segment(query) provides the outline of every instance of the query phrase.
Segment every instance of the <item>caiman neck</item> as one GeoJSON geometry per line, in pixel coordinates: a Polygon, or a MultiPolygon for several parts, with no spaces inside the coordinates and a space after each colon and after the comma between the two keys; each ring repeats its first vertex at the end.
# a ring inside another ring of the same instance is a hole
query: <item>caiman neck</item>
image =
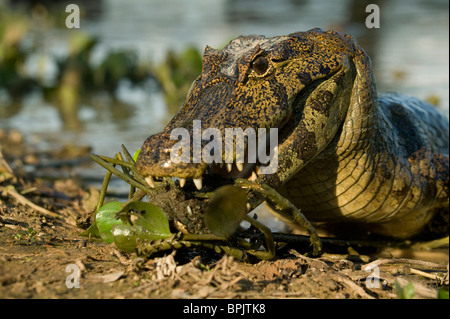
{"type": "Polygon", "coordinates": [[[345,157],[354,152],[359,152],[361,149],[368,153],[371,147],[378,147],[372,142],[377,138],[382,138],[385,134],[380,133],[379,108],[375,79],[371,70],[371,62],[369,58],[361,48],[360,54],[356,55],[353,60],[356,67],[357,73],[353,86],[352,94],[349,105],[347,115],[342,125],[342,129],[339,140],[336,146],[336,155],[345,157]]]}

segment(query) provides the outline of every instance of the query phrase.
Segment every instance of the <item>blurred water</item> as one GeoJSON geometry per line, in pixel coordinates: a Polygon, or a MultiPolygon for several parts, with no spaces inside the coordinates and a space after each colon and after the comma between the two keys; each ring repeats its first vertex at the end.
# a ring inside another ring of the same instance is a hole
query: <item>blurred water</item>
{"type": "MultiPolygon", "coordinates": [[[[391,0],[379,1],[381,13],[381,29],[368,29],[363,25],[367,14],[364,10],[369,1],[351,0],[314,1],[308,0],[257,1],[221,0],[164,0],[105,0],[101,1],[75,1],[87,15],[81,21],[81,31],[100,37],[101,45],[94,55],[99,59],[111,48],[130,48],[138,51],[140,59],[156,63],[161,60],[169,49],[181,50],[191,43],[202,49],[207,45],[220,49],[231,39],[239,35],[262,34],[269,36],[281,35],[313,28],[336,29],[354,35],[372,58],[376,77],[380,91],[394,91],[411,95],[424,99],[432,95],[439,97],[440,108],[448,117],[449,97],[448,93],[449,79],[449,33],[448,16],[449,4],[447,0],[391,0]]],[[[163,96],[156,84],[150,82],[142,89],[133,88],[129,83],[123,82],[117,93],[120,102],[126,107],[126,116],[115,115],[111,99],[100,96],[96,105],[83,105],[78,112],[83,124],[82,131],[67,131],[59,118],[56,108],[43,101],[39,94],[29,95],[18,114],[6,119],[0,118],[0,128],[18,128],[34,141],[41,141],[44,148],[68,142],[92,146],[95,153],[113,156],[120,148],[120,144],[125,144],[131,151],[137,149],[148,136],[161,130],[173,114],[167,110],[163,96]]],[[[63,44],[73,30],[55,29],[41,36],[47,53],[61,54],[68,50],[63,44]]]]}

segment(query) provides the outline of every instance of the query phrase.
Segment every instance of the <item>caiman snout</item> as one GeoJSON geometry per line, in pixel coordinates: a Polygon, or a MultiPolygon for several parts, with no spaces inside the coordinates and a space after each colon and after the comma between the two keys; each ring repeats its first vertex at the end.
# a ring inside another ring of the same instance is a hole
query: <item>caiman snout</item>
{"type": "MultiPolygon", "coordinates": [[[[227,148],[226,137],[223,142],[214,144],[209,140],[202,139],[198,133],[196,134],[184,128],[175,128],[170,131],[166,129],[165,131],[151,136],[145,141],[137,160],[137,169],[151,187],[154,187],[154,182],[155,178],[166,177],[173,177],[178,178],[182,188],[185,184],[187,179],[191,179],[199,191],[202,187],[202,178],[204,174],[210,174],[224,177],[256,179],[259,174],[268,168],[266,166],[261,171],[257,165],[256,154],[251,159],[251,153],[245,153],[249,145],[244,138],[233,135],[231,150],[231,156],[227,156],[229,153],[221,151],[227,148]],[[240,148],[236,146],[240,139],[241,143],[241,152],[235,152],[240,148]],[[217,153],[215,158],[213,153],[217,153]],[[180,135],[179,132],[185,133],[180,135]]],[[[221,132],[217,129],[213,141],[220,141],[223,139],[218,137],[221,132]]],[[[273,152],[267,158],[274,158],[273,152]]]]}
{"type": "Polygon", "coordinates": [[[198,190],[202,188],[202,178],[207,166],[204,162],[194,163],[191,161],[174,163],[171,157],[171,151],[177,142],[176,140],[171,140],[170,138],[171,132],[167,131],[162,132],[151,136],[145,141],[137,160],[137,168],[140,173],[146,180],[149,185],[154,187],[154,178],[165,177],[178,177],[180,180],[180,186],[184,186],[187,178],[192,178],[198,190]]]}

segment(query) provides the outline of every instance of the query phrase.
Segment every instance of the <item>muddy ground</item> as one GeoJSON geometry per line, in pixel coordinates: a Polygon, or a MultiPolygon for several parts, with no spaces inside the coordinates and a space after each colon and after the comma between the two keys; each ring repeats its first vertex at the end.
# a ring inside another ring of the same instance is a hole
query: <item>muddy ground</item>
{"type": "MultiPolygon", "coordinates": [[[[0,132],[0,177],[0,298],[284,298],[365,298],[437,298],[439,292],[448,298],[448,243],[442,247],[429,250],[396,249],[392,248],[361,254],[351,248],[344,252],[335,253],[329,252],[317,258],[306,257],[292,247],[287,247],[280,252],[276,259],[268,261],[243,262],[228,256],[200,250],[180,250],[145,259],[132,253],[126,253],[102,241],[81,236],[85,223],[96,204],[99,194],[99,187],[87,187],[85,183],[75,177],[53,178],[38,178],[29,168],[38,166],[42,156],[23,142],[23,138],[19,132],[0,132]]],[[[72,165],[93,165],[86,160],[90,149],[86,148],[75,152],[62,152],[74,160],[70,164],[45,168],[55,171],[59,169],[71,170],[72,165]]],[[[67,162],[67,158],[59,157],[61,149],[45,156],[67,162]]]]}

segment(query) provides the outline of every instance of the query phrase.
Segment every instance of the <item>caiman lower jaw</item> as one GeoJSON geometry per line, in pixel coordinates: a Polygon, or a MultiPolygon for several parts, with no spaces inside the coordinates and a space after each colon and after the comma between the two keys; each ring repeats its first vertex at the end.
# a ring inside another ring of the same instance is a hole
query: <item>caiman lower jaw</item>
{"type": "MultiPolygon", "coordinates": [[[[193,183],[198,190],[201,190],[203,187],[203,175],[206,174],[220,178],[247,178],[252,181],[257,180],[259,170],[255,163],[223,163],[217,164],[214,163],[203,166],[204,168],[200,176],[201,177],[187,176],[183,173],[183,177],[173,175],[163,176],[166,177],[177,178],[179,181],[179,185],[182,189],[188,180],[192,180],[193,183]]],[[[147,183],[151,188],[155,188],[155,179],[162,177],[160,176],[148,175],[144,177],[147,183]]],[[[196,175],[199,174],[198,169],[196,175]]]]}

